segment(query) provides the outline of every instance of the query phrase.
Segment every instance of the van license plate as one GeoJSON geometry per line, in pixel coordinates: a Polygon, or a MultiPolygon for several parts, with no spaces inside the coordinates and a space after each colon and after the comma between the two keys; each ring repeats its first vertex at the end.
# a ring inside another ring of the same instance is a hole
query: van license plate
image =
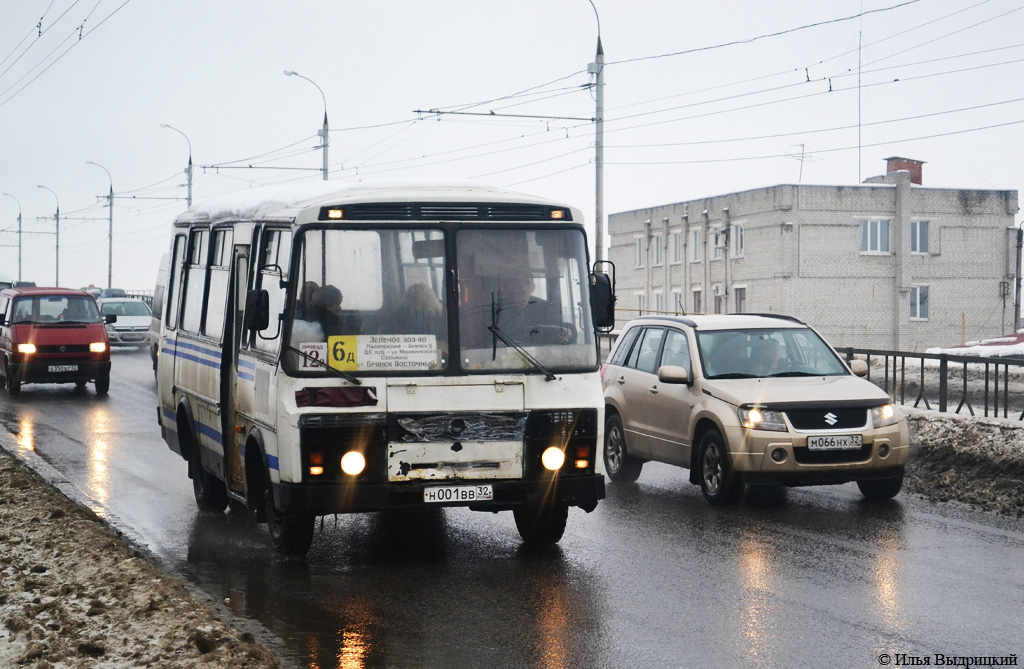
{"type": "Polygon", "coordinates": [[[428,504],[433,503],[488,501],[493,499],[493,489],[491,484],[486,485],[454,486],[438,486],[425,488],[423,501],[428,504]]]}
{"type": "Polygon", "coordinates": [[[807,446],[809,450],[814,450],[818,451],[827,450],[854,450],[862,448],[862,435],[856,435],[809,436],[807,439],[807,446]]]}
{"type": "Polygon", "coordinates": [[[74,372],[78,371],[78,365],[48,365],[48,371],[52,373],[67,372],[74,372]]]}

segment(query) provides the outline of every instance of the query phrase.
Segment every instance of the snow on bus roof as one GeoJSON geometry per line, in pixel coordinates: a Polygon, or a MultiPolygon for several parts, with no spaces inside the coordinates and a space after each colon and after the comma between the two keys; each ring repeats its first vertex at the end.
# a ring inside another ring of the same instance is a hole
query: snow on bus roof
{"type": "Polygon", "coordinates": [[[197,202],[179,218],[183,219],[204,219],[213,221],[228,219],[291,218],[297,215],[299,210],[308,206],[338,202],[354,198],[380,197],[385,200],[393,200],[395,193],[402,192],[404,201],[452,199],[441,194],[458,190],[457,199],[466,198],[469,190],[477,193],[476,199],[483,193],[488,193],[488,198],[502,201],[549,202],[545,199],[475,182],[402,180],[397,181],[357,182],[353,183],[323,182],[254,188],[221,195],[197,202]]]}

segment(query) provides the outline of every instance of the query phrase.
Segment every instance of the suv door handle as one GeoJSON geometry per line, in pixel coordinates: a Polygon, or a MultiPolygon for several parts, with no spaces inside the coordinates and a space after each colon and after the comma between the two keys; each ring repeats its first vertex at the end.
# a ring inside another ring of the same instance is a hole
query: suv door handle
{"type": "Polygon", "coordinates": [[[617,384],[618,383],[621,385],[626,383],[626,382],[625,378],[620,376],[617,380],[617,384]]]}
{"type": "Polygon", "coordinates": [[[657,385],[655,385],[649,388],[649,392],[652,394],[657,394],[659,391],[657,385]]]}

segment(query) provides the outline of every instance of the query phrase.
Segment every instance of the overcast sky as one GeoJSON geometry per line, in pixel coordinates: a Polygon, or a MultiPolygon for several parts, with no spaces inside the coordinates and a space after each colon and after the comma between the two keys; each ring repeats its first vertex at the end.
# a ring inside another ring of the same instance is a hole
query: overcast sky
{"type": "MultiPolygon", "coordinates": [[[[330,180],[468,179],[562,200],[582,208],[592,230],[595,202],[593,96],[587,66],[594,58],[599,23],[589,0],[278,1],[264,0],[0,0],[0,193],[0,236],[0,274],[18,275],[17,202],[23,215],[22,277],[44,285],[55,281],[54,213],[60,203],[60,283],[65,286],[106,285],[109,176],[115,189],[113,284],[130,289],[151,289],[173,217],[185,208],[185,169],[191,144],[194,200],[261,185],[320,181],[318,135],[326,105],[330,128],[330,180]],[[421,113],[416,110],[469,111],[487,116],[421,113]],[[291,69],[316,83],[285,75],[291,69]]],[[[925,186],[1017,190],[1024,184],[1024,4],[1018,0],[723,0],[707,2],[668,0],[596,1],[605,53],[605,214],[784,183],[854,184],[885,171],[884,158],[895,155],[923,160],[925,186]]]]}

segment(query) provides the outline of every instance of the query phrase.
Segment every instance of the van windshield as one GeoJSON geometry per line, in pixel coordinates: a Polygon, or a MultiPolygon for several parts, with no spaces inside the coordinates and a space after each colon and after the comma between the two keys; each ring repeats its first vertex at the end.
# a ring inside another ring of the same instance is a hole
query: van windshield
{"type": "Polygon", "coordinates": [[[21,297],[16,299],[13,306],[11,323],[15,325],[29,323],[37,324],[60,323],[101,323],[100,315],[94,300],[88,296],[64,296],[44,296],[21,297]]]}

